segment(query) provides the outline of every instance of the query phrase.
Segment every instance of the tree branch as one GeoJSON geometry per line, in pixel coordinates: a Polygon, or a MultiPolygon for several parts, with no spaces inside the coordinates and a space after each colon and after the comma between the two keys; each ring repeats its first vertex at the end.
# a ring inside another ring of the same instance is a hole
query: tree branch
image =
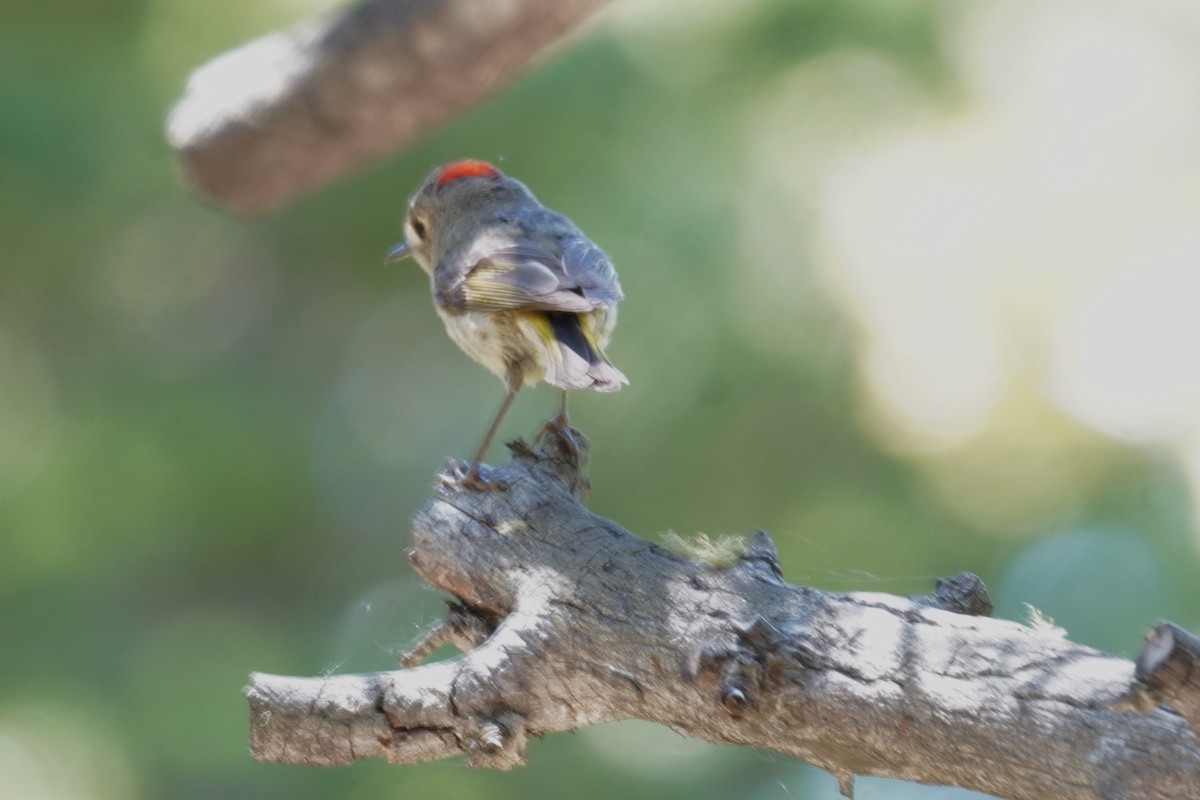
{"type": "Polygon", "coordinates": [[[1147,634],[1147,643],[1136,664],[1136,676],[1141,686],[1147,690],[1152,701],[1166,703],[1185,716],[1192,729],[1200,736],[1200,639],[1172,623],[1162,621],[1147,634]]]}
{"type": "Polygon", "coordinates": [[[367,0],[355,6],[306,21],[285,32],[273,33],[223,54],[194,71],[167,120],[167,138],[178,157],[186,180],[192,187],[236,211],[245,214],[264,212],[325,184],[372,159],[412,141],[478,103],[515,79],[537,55],[609,0],[367,0]]]}
{"type": "Polygon", "coordinates": [[[447,480],[413,520],[410,560],[422,577],[461,600],[451,627],[466,645],[483,642],[453,661],[376,674],[303,679],[254,674],[248,688],[253,753],[259,759],[333,765],[373,756],[407,764],[464,753],[472,765],[506,768],[523,763],[527,736],[631,717],[659,722],[687,735],[778,750],[831,770],[848,793],[855,773],[972,788],[1005,797],[1066,800],[1200,797],[1200,749],[1184,718],[1164,707],[1139,711],[1127,698],[1135,685],[1133,663],[1069,642],[1059,634],[958,612],[986,612],[989,607],[981,581],[968,574],[941,583],[932,595],[911,599],[875,593],[834,594],[788,584],[780,577],[779,558],[765,533],[756,534],[743,556],[725,567],[700,564],[637,537],[582,507],[578,495],[587,442],[576,432],[549,432],[536,451],[514,442],[514,458],[496,473],[509,487],[503,492],[468,491],[447,480]]]}

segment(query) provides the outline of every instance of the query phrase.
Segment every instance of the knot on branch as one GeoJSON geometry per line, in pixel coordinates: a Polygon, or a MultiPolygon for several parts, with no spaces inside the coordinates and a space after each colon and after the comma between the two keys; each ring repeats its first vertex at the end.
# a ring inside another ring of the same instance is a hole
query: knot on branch
{"type": "Polygon", "coordinates": [[[774,542],[766,531],[760,529],[755,531],[745,551],[740,557],[737,565],[744,568],[757,571],[761,577],[776,583],[782,583],[782,567],[778,551],[774,542]]]}
{"type": "Polygon", "coordinates": [[[1168,622],[1160,622],[1147,633],[1145,646],[1136,664],[1136,677],[1150,689],[1162,692],[1175,690],[1191,682],[1200,680],[1200,639],[1175,624],[1168,622]]]}
{"type": "Polygon", "coordinates": [[[690,652],[683,669],[684,677],[693,682],[698,681],[704,673],[710,673],[716,678],[719,704],[732,716],[740,717],[758,707],[760,697],[766,690],[771,664],[785,646],[785,637],[777,627],[759,614],[746,623],[735,626],[736,640],[729,643],[711,642],[699,644],[690,652]]]}
{"type": "Polygon", "coordinates": [[[986,586],[978,576],[970,572],[964,572],[951,578],[941,578],[936,581],[935,590],[929,594],[913,598],[919,605],[972,616],[990,616],[993,608],[986,586]]]}
{"type": "Polygon", "coordinates": [[[462,748],[465,752],[467,766],[492,768],[505,770],[524,765],[526,760],[527,735],[524,718],[514,712],[493,718],[478,720],[476,726],[463,735],[462,748]]]}
{"type": "Polygon", "coordinates": [[[1133,695],[1136,702],[1139,694],[1145,694],[1148,701],[1138,704],[1144,706],[1160,702],[1168,704],[1186,718],[1193,730],[1200,732],[1200,639],[1177,625],[1169,622],[1160,622],[1147,633],[1145,646],[1135,665],[1135,685],[1133,695]]]}

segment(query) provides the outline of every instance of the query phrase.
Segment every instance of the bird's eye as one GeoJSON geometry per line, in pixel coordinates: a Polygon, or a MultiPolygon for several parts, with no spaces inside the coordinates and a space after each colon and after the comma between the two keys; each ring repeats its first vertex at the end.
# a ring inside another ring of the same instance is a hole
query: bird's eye
{"type": "Polygon", "coordinates": [[[409,218],[409,225],[416,238],[420,240],[425,240],[427,231],[425,223],[417,217],[413,216],[409,218]]]}

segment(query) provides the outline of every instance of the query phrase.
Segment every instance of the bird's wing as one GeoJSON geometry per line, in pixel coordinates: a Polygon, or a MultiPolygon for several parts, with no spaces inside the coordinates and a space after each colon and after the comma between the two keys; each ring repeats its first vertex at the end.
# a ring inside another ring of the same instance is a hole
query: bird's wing
{"type": "Polygon", "coordinates": [[[614,266],[603,251],[590,241],[584,238],[570,238],[562,243],[562,253],[561,264],[564,273],[572,284],[580,289],[585,296],[596,300],[603,304],[615,304],[624,298],[614,266]]]}
{"type": "Polygon", "coordinates": [[[446,300],[448,304],[469,311],[536,310],[583,313],[620,300],[620,288],[616,281],[615,272],[599,248],[585,242],[586,248],[570,241],[560,254],[533,242],[522,242],[493,250],[475,263],[446,300]],[[598,265],[598,260],[607,265],[607,275],[598,265]]]}

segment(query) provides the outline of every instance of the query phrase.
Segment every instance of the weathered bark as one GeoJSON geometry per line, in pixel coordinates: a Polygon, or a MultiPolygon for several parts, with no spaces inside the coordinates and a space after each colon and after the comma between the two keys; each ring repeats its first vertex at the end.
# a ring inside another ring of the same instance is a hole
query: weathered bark
{"type": "Polygon", "coordinates": [[[1147,689],[1151,701],[1166,703],[1185,717],[1193,730],[1200,734],[1200,639],[1172,623],[1162,621],[1147,634],[1147,643],[1136,664],[1136,676],[1141,685],[1147,689]]]}
{"type": "Polygon", "coordinates": [[[1010,798],[1200,798],[1200,749],[1184,718],[1161,706],[1139,712],[1128,699],[1135,686],[1133,663],[1070,642],[1057,633],[972,615],[990,610],[982,583],[969,574],[943,583],[929,597],[905,598],[874,593],[835,594],[786,584],[770,537],[757,533],[743,556],[729,566],[704,566],[639,538],[581,506],[583,439],[576,431],[550,432],[535,452],[515,442],[513,459],[493,475],[508,484],[504,492],[467,491],[447,479],[414,519],[409,559],[423,578],[460,599],[443,632],[423,645],[450,640],[474,649],[451,661],[385,673],[296,679],[255,673],[248,688],[253,753],[259,759],[334,765],[371,756],[406,764],[465,753],[469,764],[505,768],[523,763],[527,736],[631,717],[659,722],[687,735],[778,750],[827,768],[848,792],[855,773],[966,787],[1010,798]]]}
{"type": "Polygon", "coordinates": [[[367,0],[300,24],[288,31],[273,33],[221,55],[194,71],[167,121],[167,138],[179,158],[186,181],[199,191],[235,211],[246,214],[267,211],[331,181],[370,160],[417,139],[421,134],[474,106],[521,74],[537,55],[609,0],[367,0]]]}

